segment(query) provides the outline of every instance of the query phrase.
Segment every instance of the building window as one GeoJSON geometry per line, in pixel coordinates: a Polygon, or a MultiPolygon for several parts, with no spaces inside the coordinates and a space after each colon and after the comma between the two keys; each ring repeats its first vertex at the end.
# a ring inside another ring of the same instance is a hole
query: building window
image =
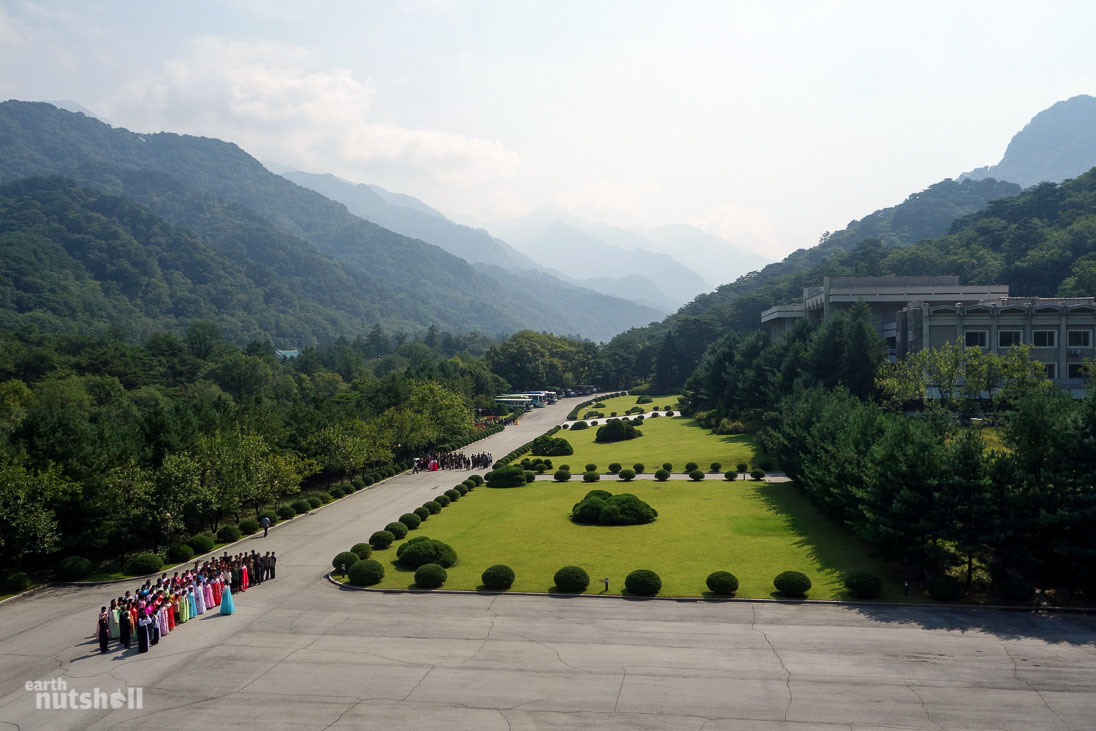
{"type": "Polygon", "coordinates": [[[1067,376],[1071,379],[1083,379],[1087,376],[1084,370],[1085,364],[1083,363],[1069,363],[1067,366],[1067,376]]]}
{"type": "Polygon", "coordinates": [[[1049,379],[1057,379],[1057,363],[1043,363],[1046,373],[1046,377],[1049,379]]]}
{"type": "Polygon", "coordinates": [[[1042,347],[1051,348],[1056,347],[1056,339],[1057,331],[1053,330],[1035,330],[1032,334],[1034,347],[1042,347]]]}
{"type": "Polygon", "coordinates": [[[980,347],[984,348],[988,347],[988,331],[984,330],[968,330],[964,332],[966,347],[980,347]]]}
{"type": "Polygon", "coordinates": [[[998,334],[998,348],[1004,348],[1022,344],[1022,331],[1016,330],[1001,330],[998,334]]]}
{"type": "Polygon", "coordinates": [[[1091,347],[1092,330],[1070,330],[1067,335],[1067,341],[1068,347],[1075,348],[1087,348],[1091,347]]]}

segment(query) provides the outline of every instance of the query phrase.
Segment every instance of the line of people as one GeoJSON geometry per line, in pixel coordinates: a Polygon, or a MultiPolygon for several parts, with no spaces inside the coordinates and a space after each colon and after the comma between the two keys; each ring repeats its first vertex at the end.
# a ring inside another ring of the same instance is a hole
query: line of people
{"type": "Polygon", "coordinates": [[[439,469],[464,470],[489,468],[493,461],[491,453],[479,453],[469,456],[461,452],[434,452],[415,458],[413,464],[413,474],[422,471],[435,471],[439,469]]]}
{"type": "Polygon", "coordinates": [[[231,615],[235,610],[233,594],[245,592],[249,587],[275,578],[277,558],[273,550],[261,556],[255,550],[231,556],[227,554],[200,564],[196,560],[194,568],[168,577],[166,572],[154,582],[150,579],[137,589],[110,601],[110,607],[102,606],[95,630],[102,654],[110,651],[110,641],[118,641],[121,649],[128,649],[136,638],[138,653],[145,653],[179,625],[197,616],[216,610],[223,615],[231,615]]]}

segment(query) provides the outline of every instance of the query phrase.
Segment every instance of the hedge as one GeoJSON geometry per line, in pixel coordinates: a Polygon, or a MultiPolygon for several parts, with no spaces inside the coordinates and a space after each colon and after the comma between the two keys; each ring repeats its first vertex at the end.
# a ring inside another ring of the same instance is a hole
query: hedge
{"type": "Polygon", "coordinates": [[[392,534],[395,540],[400,540],[406,537],[408,532],[408,527],[400,522],[389,522],[384,528],[384,530],[392,534]]]}
{"type": "Polygon", "coordinates": [[[486,474],[486,484],[488,488],[510,488],[523,486],[527,483],[525,472],[517,465],[505,465],[497,468],[486,474]]]}
{"type": "Polygon", "coordinates": [[[558,591],[568,593],[581,593],[585,591],[589,585],[589,576],[586,571],[579,567],[575,566],[565,566],[558,570],[554,576],[554,585],[558,591]]]}
{"type": "Polygon", "coordinates": [[[739,581],[735,575],[727,571],[715,571],[708,576],[706,580],[706,584],[709,590],[713,593],[723,595],[733,595],[738,589],[739,585],[739,581]]]}
{"type": "Polygon", "coordinates": [[[360,559],[367,559],[371,557],[373,549],[368,543],[358,543],[351,547],[350,551],[356,555],[360,559]]]}
{"type": "Polygon", "coordinates": [[[241,537],[241,531],[236,525],[227,524],[222,526],[218,531],[217,536],[218,541],[227,543],[238,541],[241,537]]]}
{"type": "Polygon", "coordinates": [[[408,568],[416,568],[429,563],[436,563],[447,568],[457,564],[457,554],[452,547],[441,541],[422,536],[411,539],[406,543],[400,545],[397,551],[397,562],[408,568]]]}
{"type": "Polygon", "coordinates": [[[416,508],[412,512],[419,518],[420,522],[427,520],[431,514],[428,508],[421,506],[416,508]]]}
{"type": "Polygon", "coordinates": [[[512,585],[515,579],[515,573],[511,567],[504,565],[493,565],[484,570],[481,576],[482,583],[487,589],[499,591],[504,591],[509,589],[512,585]]]}
{"type": "Polygon", "coordinates": [[[333,569],[341,573],[349,568],[363,558],[356,553],[351,551],[345,551],[339,553],[333,558],[332,563],[333,569]]]}
{"type": "Polygon", "coordinates": [[[462,497],[460,492],[458,490],[450,488],[443,493],[453,502],[458,501],[462,497]]]}
{"type": "Polygon", "coordinates": [[[424,503],[422,507],[426,509],[431,515],[435,515],[441,512],[442,506],[439,502],[431,500],[424,503]]]}
{"type": "Polygon", "coordinates": [[[158,555],[151,553],[142,553],[132,558],[126,565],[126,573],[135,576],[140,576],[159,572],[163,567],[163,561],[158,555]]]}
{"type": "Polygon", "coordinates": [[[416,530],[422,522],[419,516],[413,513],[405,513],[399,517],[399,523],[403,524],[409,530],[416,530]]]}
{"type": "Polygon", "coordinates": [[[433,563],[428,563],[417,568],[414,574],[414,581],[415,585],[421,588],[431,589],[441,587],[447,579],[447,573],[441,565],[433,563]]]}
{"type": "Polygon", "coordinates": [[[662,584],[660,577],[653,571],[641,569],[633,571],[626,576],[625,581],[625,587],[630,593],[642,596],[654,596],[661,590],[662,584]]]}
{"type": "Polygon", "coordinates": [[[800,597],[805,596],[812,586],[810,579],[804,573],[789,570],[778,574],[774,579],[774,585],[778,593],[791,597],[800,597]]]}
{"type": "Polygon", "coordinates": [[[58,579],[62,581],[79,581],[88,577],[93,572],[94,567],[91,561],[81,556],[70,556],[60,560],[55,568],[55,574],[58,579]]]}
{"type": "Polygon", "coordinates": [[[385,574],[383,565],[378,561],[370,559],[361,559],[350,566],[347,576],[350,583],[356,586],[370,586],[379,582],[383,579],[385,574]]]}
{"type": "Polygon", "coordinates": [[[440,494],[435,497],[434,501],[442,507],[448,507],[452,502],[448,496],[444,494],[440,494]]]}
{"type": "Polygon", "coordinates": [[[381,530],[373,533],[369,539],[369,543],[374,550],[381,550],[386,549],[394,542],[395,538],[394,534],[386,530],[381,530]]]}

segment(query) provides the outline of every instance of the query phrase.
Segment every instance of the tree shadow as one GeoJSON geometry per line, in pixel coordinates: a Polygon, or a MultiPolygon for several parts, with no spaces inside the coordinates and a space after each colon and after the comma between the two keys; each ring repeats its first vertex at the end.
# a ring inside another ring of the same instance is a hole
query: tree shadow
{"type": "Polygon", "coordinates": [[[841,609],[859,614],[877,622],[919,627],[923,629],[962,632],[981,632],[1002,640],[1039,639],[1049,644],[1096,645],[1096,619],[1093,615],[1041,611],[1025,608],[985,608],[967,605],[932,604],[921,606],[874,604],[844,604],[841,609]]]}

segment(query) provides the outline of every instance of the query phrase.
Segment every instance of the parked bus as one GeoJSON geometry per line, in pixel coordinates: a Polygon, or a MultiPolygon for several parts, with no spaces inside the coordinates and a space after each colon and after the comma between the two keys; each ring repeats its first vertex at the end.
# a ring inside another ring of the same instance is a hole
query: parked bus
{"type": "Polygon", "coordinates": [[[502,394],[499,398],[518,399],[523,399],[530,400],[535,408],[543,408],[546,404],[546,400],[542,395],[538,394],[521,392],[517,393],[502,394]]]}
{"type": "Polygon", "coordinates": [[[525,411],[531,411],[534,407],[534,402],[530,399],[522,397],[512,396],[501,396],[494,399],[496,403],[504,405],[512,409],[522,408],[525,411]]]}

